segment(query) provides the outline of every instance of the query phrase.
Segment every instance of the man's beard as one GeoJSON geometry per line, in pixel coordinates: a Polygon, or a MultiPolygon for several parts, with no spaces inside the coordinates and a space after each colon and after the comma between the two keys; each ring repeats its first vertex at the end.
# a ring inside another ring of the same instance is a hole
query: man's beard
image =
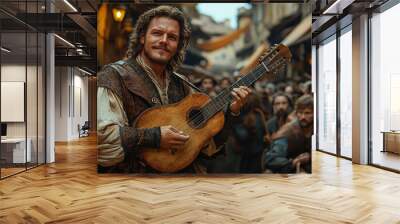
{"type": "Polygon", "coordinates": [[[279,110],[276,112],[276,116],[278,120],[286,120],[288,116],[288,112],[285,110],[279,110]]]}
{"type": "Polygon", "coordinates": [[[167,65],[169,62],[169,60],[165,60],[158,58],[153,57],[152,55],[145,50],[144,53],[148,59],[149,59],[155,63],[161,65],[167,65]]]}
{"type": "Polygon", "coordinates": [[[301,128],[308,128],[314,124],[312,122],[308,122],[303,120],[304,121],[300,120],[299,119],[299,124],[301,128]]]}
{"type": "Polygon", "coordinates": [[[288,112],[284,110],[280,110],[278,111],[277,111],[276,115],[275,115],[277,119],[278,125],[278,127],[280,127],[284,125],[286,122],[287,124],[288,112]]]}

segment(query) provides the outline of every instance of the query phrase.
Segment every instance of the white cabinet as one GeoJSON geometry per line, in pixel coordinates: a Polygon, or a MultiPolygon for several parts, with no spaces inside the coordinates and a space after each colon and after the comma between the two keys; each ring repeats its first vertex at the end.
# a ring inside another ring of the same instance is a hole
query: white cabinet
{"type": "Polygon", "coordinates": [[[2,159],[3,159],[8,163],[20,163],[31,162],[32,153],[31,155],[32,142],[30,138],[27,138],[27,139],[26,143],[24,138],[9,138],[5,139],[1,139],[1,149],[2,159]],[[25,149],[25,144],[27,143],[26,152],[25,149]]]}

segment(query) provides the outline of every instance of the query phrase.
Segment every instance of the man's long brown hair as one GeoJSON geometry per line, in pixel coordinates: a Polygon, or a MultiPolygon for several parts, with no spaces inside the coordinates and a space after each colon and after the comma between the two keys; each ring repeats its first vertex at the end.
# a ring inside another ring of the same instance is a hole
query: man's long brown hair
{"type": "Polygon", "coordinates": [[[148,11],[143,14],[139,17],[137,22],[134,28],[134,30],[130,36],[128,49],[126,53],[126,57],[129,58],[136,57],[142,50],[144,46],[140,42],[140,38],[146,34],[149,25],[152,19],[158,17],[165,17],[170,18],[175,20],[179,23],[180,29],[178,47],[176,53],[167,65],[167,69],[173,71],[177,69],[183,62],[185,54],[186,49],[188,45],[191,31],[187,20],[183,13],[178,9],[174,7],[170,6],[159,6],[148,11]]]}

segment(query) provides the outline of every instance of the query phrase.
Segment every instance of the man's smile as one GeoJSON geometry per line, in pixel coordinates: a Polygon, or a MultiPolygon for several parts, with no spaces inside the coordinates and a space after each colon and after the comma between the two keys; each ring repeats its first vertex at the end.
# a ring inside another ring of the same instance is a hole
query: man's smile
{"type": "Polygon", "coordinates": [[[164,47],[154,47],[152,48],[158,50],[163,51],[169,53],[171,52],[166,48],[164,47]]]}

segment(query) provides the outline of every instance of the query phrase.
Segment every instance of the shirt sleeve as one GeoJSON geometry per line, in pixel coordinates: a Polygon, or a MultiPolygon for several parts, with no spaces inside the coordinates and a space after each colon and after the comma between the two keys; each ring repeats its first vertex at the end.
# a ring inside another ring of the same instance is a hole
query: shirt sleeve
{"type": "Polygon", "coordinates": [[[161,136],[160,127],[148,128],[137,128],[129,126],[128,118],[124,109],[122,101],[112,90],[104,87],[98,87],[97,99],[98,135],[98,163],[102,166],[111,166],[123,161],[126,156],[131,156],[135,154],[135,151],[141,147],[155,148],[159,148],[161,136]]]}
{"type": "Polygon", "coordinates": [[[292,160],[287,158],[287,151],[288,143],[287,139],[283,138],[282,139],[278,139],[272,142],[270,150],[266,153],[264,162],[266,168],[270,169],[274,172],[285,173],[289,173],[293,172],[294,168],[292,166],[292,160]]]}
{"type": "Polygon", "coordinates": [[[113,93],[110,89],[102,87],[98,87],[97,92],[97,121],[98,155],[98,161],[99,165],[104,166],[111,166],[123,161],[124,157],[124,151],[121,143],[120,132],[120,127],[128,126],[128,121],[121,101],[117,95],[113,93]]]}

